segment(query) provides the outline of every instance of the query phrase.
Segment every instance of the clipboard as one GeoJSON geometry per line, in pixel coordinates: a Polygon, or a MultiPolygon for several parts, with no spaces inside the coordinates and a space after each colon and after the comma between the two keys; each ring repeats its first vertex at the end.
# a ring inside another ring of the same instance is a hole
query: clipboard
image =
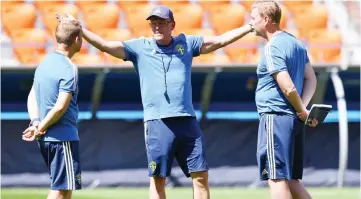
{"type": "Polygon", "coordinates": [[[332,109],[332,105],[322,104],[313,104],[311,108],[308,116],[306,120],[305,121],[305,125],[307,125],[308,121],[311,120],[315,119],[319,122],[317,123],[320,124],[324,121],[328,114],[332,109]]]}

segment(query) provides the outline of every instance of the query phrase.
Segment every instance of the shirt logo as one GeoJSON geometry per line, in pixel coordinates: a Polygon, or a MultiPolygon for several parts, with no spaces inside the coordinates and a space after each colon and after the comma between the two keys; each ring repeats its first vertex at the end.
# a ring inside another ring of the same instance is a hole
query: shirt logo
{"type": "Polygon", "coordinates": [[[152,161],[150,161],[149,166],[149,167],[153,173],[156,169],[156,162],[152,161]]]}
{"type": "Polygon", "coordinates": [[[182,55],[184,54],[184,48],[181,44],[177,44],[176,46],[176,50],[182,55]]]}

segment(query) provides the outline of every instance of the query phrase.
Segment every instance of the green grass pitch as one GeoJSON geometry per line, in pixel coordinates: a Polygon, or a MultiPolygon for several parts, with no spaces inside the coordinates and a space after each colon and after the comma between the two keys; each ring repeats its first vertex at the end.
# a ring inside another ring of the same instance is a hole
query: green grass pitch
{"type": "MultiPolygon", "coordinates": [[[[73,195],[73,199],[148,199],[148,192],[147,188],[99,188],[97,189],[86,189],[79,191],[75,191],[73,195]]],[[[211,199],[238,199],[242,198],[257,199],[269,199],[269,194],[268,189],[264,188],[253,189],[243,188],[211,188],[211,199]]],[[[309,190],[314,199],[356,199],[360,198],[360,188],[345,188],[341,189],[333,188],[310,188],[309,190]]],[[[1,199],[37,199],[46,198],[47,193],[47,189],[33,189],[13,188],[15,189],[7,188],[1,189],[1,199]]],[[[192,188],[172,188],[174,189],[167,188],[167,198],[176,199],[192,199],[192,188]]]]}

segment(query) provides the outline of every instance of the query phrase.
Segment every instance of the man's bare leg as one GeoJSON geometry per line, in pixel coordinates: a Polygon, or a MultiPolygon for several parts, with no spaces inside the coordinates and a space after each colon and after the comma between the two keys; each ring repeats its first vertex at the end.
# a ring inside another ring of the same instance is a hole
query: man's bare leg
{"type": "Polygon", "coordinates": [[[197,172],[191,173],[191,175],[193,183],[193,198],[196,199],[210,199],[210,195],[208,181],[208,171],[200,171],[202,172],[197,172]]]}
{"type": "Polygon", "coordinates": [[[288,181],[288,184],[293,197],[293,199],[312,199],[311,195],[308,192],[303,185],[299,180],[293,179],[295,180],[292,180],[288,181]]]}
{"type": "Polygon", "coordinates": [[[149,189],[150,199],[166,199],[165,189],[165,185],[166,179],[165,177],[151,177],[150,180],[150,187],[149,189]]]}
{"type": "Polygon", "coordinates": [[[271,198],[274,199],[292,199],[292,195],[290,189],[288,185],[288,181],[284,179],[272,180],[274,179],[269,179],[268,182],[270,189],[271,198]]]}

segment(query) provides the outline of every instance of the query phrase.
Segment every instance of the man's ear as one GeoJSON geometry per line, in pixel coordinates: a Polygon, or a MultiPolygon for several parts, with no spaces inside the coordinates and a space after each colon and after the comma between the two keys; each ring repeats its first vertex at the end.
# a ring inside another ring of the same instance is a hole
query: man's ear
{"type": "Polygon", "coordinates": [[[175,28],[176,23],[177,22],[173,21],[172,28],[173,31],[175,28]]]}

